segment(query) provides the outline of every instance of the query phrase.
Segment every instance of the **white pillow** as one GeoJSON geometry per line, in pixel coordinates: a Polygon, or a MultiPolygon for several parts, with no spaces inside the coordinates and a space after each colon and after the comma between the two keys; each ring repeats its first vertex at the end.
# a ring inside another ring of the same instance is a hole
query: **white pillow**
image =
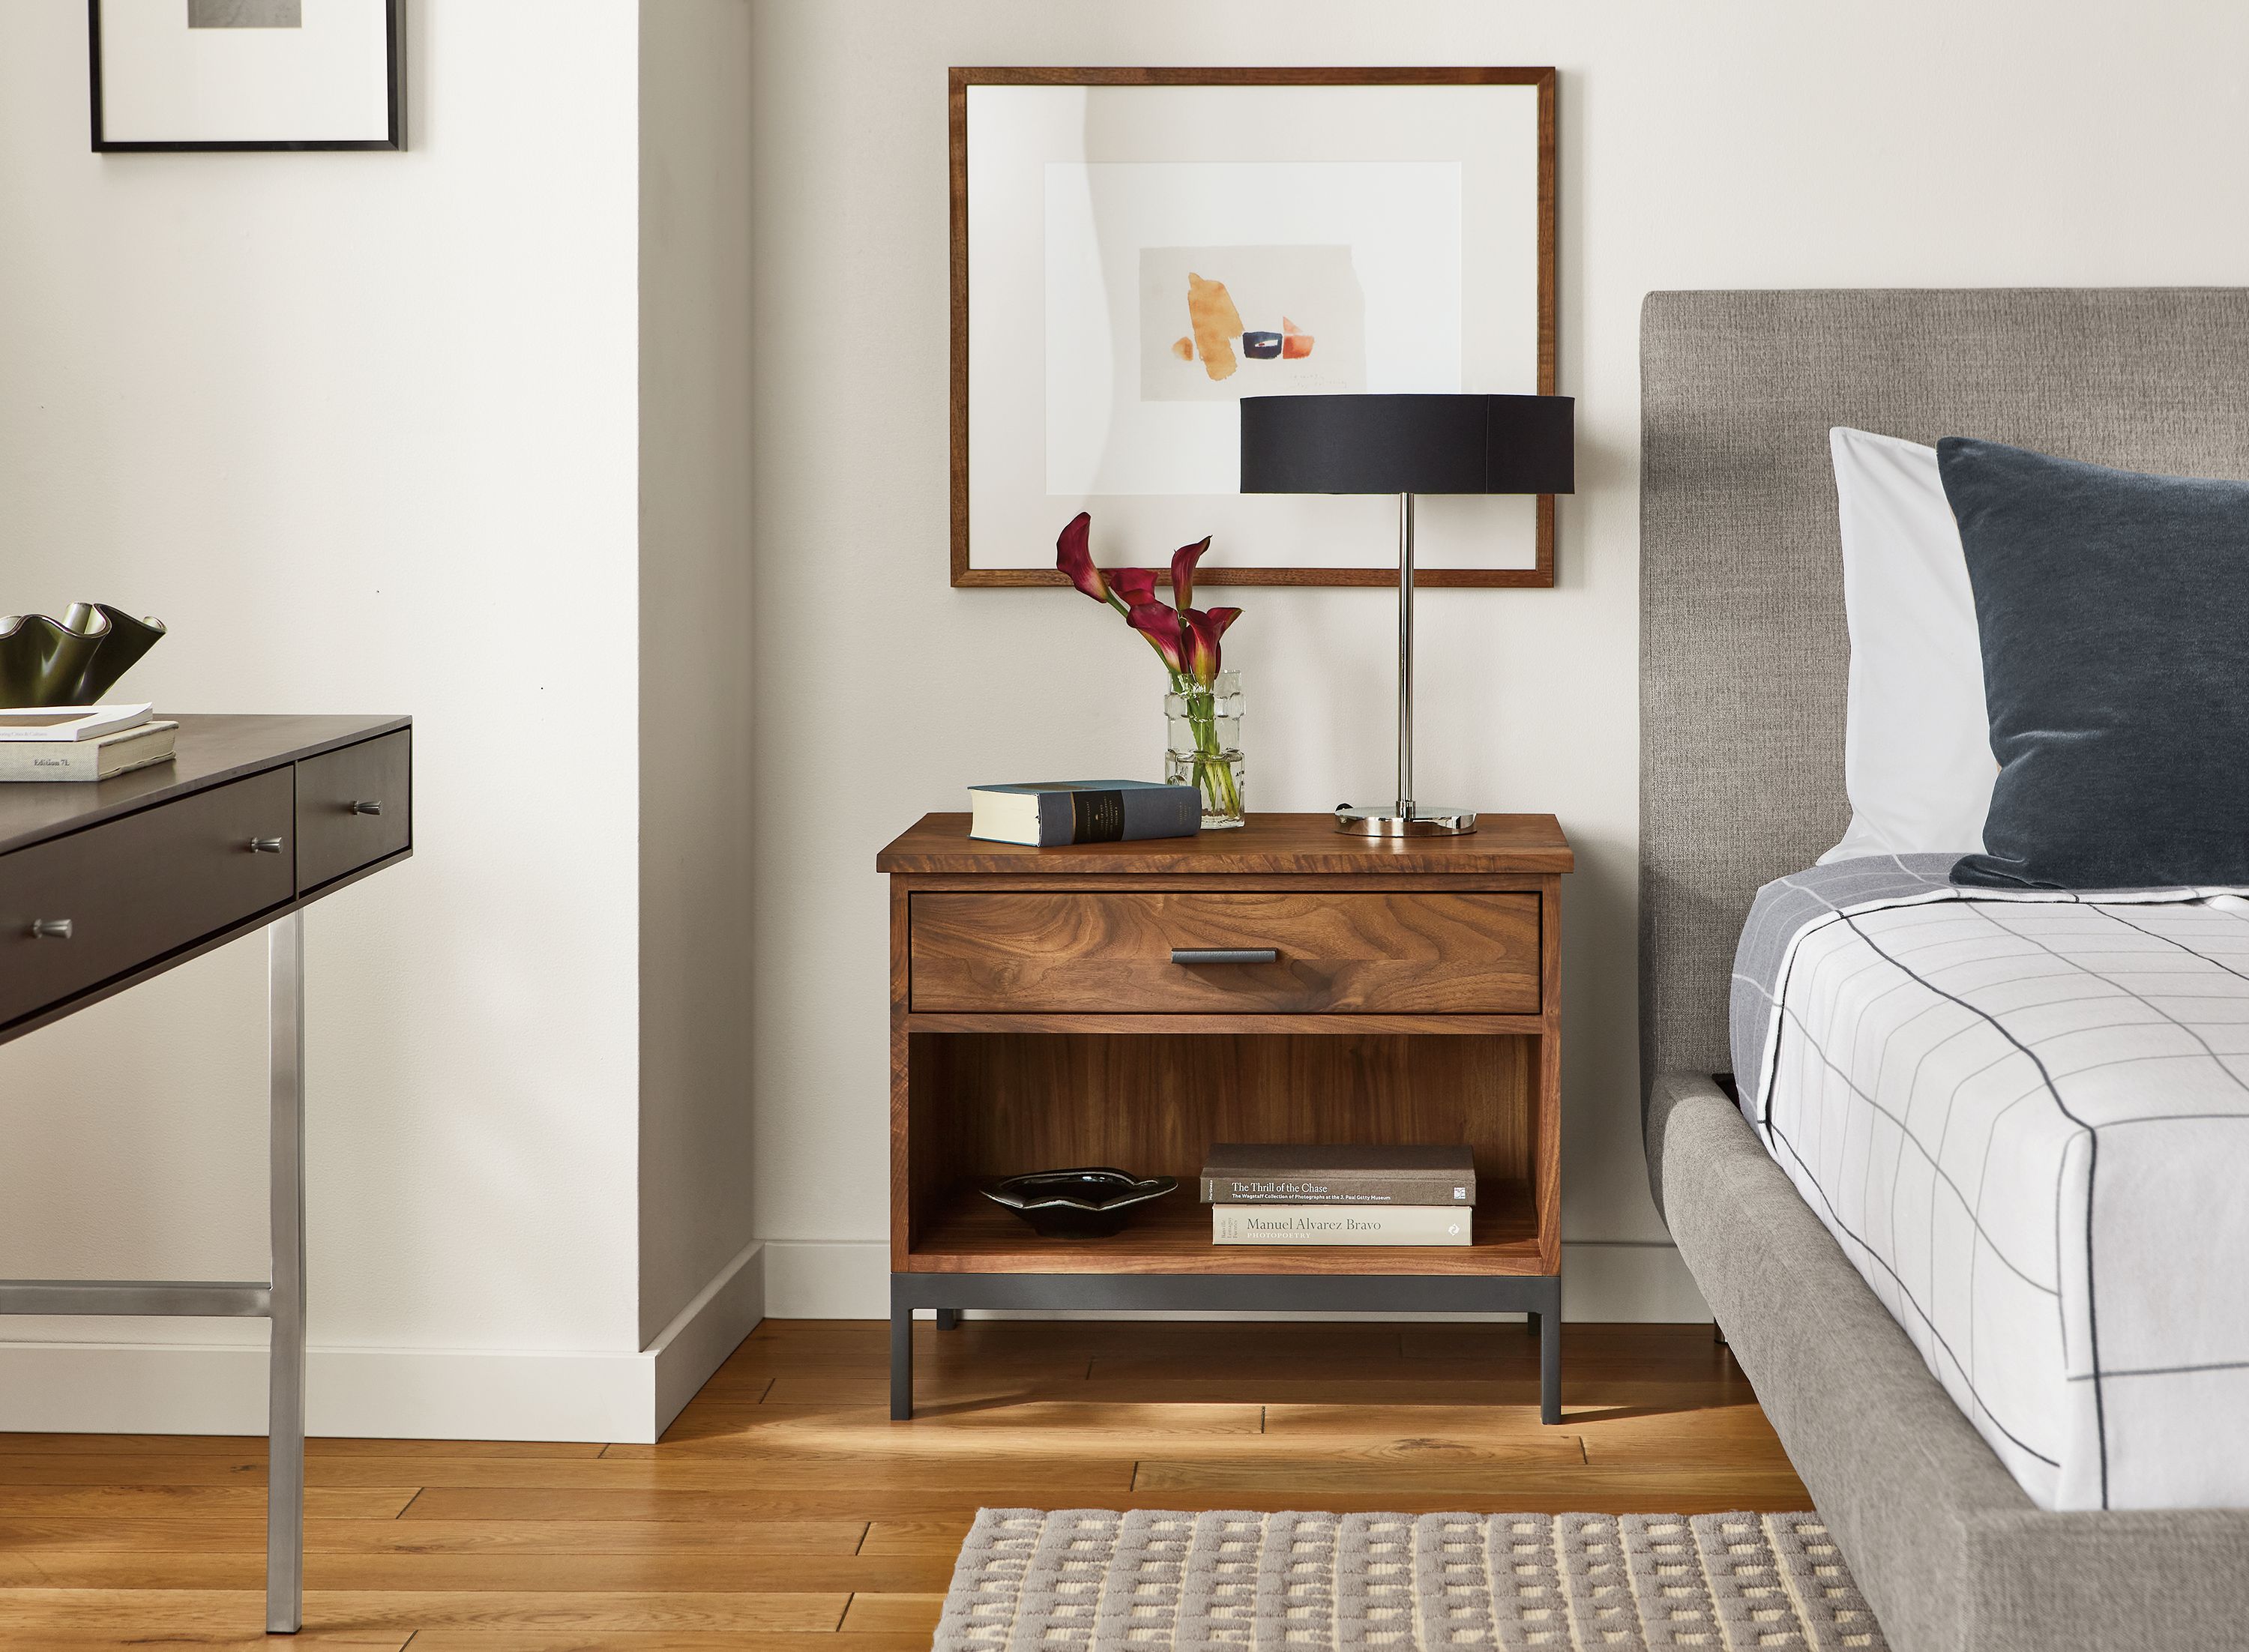
{"type": "Polygon", "coordinates": [[[1829,434],[1839,505],[1850,655],[1845,754],[1846,785],[1854,815],[1843,840],[1819,858],[1822,863],[1879,853],[1979,853],[1998,764],[1991,749],[1977,624],[1957,526],[1943,491],[1935,449],[1892,437],[1837,427],[1829,434]]]}

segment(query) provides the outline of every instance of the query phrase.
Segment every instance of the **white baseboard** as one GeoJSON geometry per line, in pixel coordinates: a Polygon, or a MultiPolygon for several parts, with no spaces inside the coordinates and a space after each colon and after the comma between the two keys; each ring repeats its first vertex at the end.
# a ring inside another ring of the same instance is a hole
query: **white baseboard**
{"type": "MultiPolygon", "coordinates": [[[[512,1351],[311,1347],[306,1354],[307,1432],[332,1437],[652,1442],[763,1315],[765,1257],[754,1242],[730,1262],[648,1348],[635,1353],[512,1351]]],[[[0,1342],[0,1431],[253,1435],[265,1432],[267,1361],[262,1343],[0,1342]]]]}
{"type": "MultiPolygon", "coordinates": [[[[1709,1313],[1675,1248],[1668,1243],[1566,1242],[1564,1246],[1564,1318],[1586,1321],[1708,1322],[1709,1313]]],[[[775,1319],[882,1319],[889,1314],[889,1247],[879,1242],[768,1241],[766,1249],[767,1311],[775,1319]]],[[[1283,1320],[1371,1318],[1363,1314],[1276,1314],[1254,1316],[1283,1320]]],[[[1097,1317],[1214,1318],[1240,1319],[1246,1315],[1102,1315],[1097,1317]]],[[[1085,1317],[1011,1314],[1014,1317],[1085,1317]]]]}
{"type": "Polygon", "coordinates": [[[763,1244],[753,1241],[709,1283],[655,1340],[646,1354],[652,1367],[653,1429],[643,1443],[655,1441],[733,1351],[766,1315],[767,1261],[763,1244]]]}

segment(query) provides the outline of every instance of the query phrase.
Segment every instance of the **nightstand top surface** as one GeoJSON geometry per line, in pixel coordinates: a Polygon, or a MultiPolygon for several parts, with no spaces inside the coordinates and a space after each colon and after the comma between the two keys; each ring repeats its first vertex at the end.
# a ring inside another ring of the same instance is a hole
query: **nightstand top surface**
{"type": "Polygon", "coordinates": [[[1040,848],[969,839],[967,813],[929,813],[878,853],[877,870],[887,874],[1035,873],[1039,874],[1452,873],[1559,874],[1572,870],[1573,853],[1556,818],[1546,814],[1483,814],[1475,833],[1461,836],[1375,840],[1338,833],[1331,814],[1253,812],[1241,828],[1202,832],[1195,836],[1040,848]]]}

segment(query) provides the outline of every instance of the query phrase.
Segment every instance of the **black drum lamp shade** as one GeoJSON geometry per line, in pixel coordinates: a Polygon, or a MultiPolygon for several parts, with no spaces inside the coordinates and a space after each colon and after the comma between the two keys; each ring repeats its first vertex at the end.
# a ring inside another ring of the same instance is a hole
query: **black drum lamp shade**
{"type": "Polygon", "coordinates": [[[1241,492],[1248,493],[1416,494],[1558,494],[1574,491],[1573,397],[1519,394],[1372,394],[1247,397],[1240,401],[1241,492]]]}

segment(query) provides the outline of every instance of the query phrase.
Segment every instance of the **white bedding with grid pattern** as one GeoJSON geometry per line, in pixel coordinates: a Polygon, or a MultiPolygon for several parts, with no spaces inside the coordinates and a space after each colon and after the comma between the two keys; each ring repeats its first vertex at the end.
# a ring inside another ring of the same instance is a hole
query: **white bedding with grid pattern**
{"type": "Polygon", "coordinates": [[[1838,862],[1766,887],[1743,933],[1734,982],[1733,1042],[1743,1107],[1762,1139],[1963,1409],[2035,1501],[2046,1509],[2249,1506],[2249,904],[2239,891],[2175,890],[2093,895],[1957,889],[1945,881],[1952,856],[1915,856],[1838,862]]]}

